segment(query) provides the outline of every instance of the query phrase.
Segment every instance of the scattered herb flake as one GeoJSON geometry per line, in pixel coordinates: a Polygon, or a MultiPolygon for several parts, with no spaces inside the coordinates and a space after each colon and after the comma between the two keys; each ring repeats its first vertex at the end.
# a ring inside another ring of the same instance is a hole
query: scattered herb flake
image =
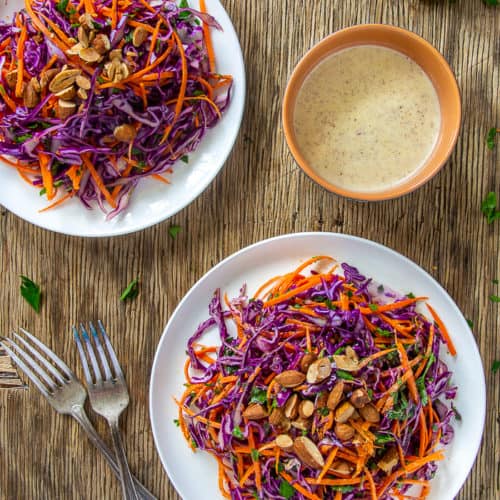
{"type": "Polygon", "coordinates": [[[243,439],[244,437],[244,436],[240,428],[238,427],[234,427],[232,431],[232,435],[238,439],[243,439]]]}
{"type": "Polygon", "coordinates": [[[379,328],[378,326],[376,329],[376,333],[381,336],[386,337],[392,337],[393,335],[393,333],[391,331],[379,328]]]}
{"type": "Polygon", "coordinates": [[[497,279],[493,279],[492,282],[493,284],[497,285],[499,284],[499,280],[497,279]]]}
{"type": "Polygon", "coordinates": [[[350,374],[350,373],[343,370],[337,370],[336,372],[337,378],[338,378],[351,381],[355,379],[353,375],[350,374]]]}
{"type": "Polygon", "coordinates": [[[378,310],[378,305],[374,304],[369,304],[368,306],[371,311],[375,311],[374,312],[378,310]]]}
{"type": "Polygon", "coordinates": [[[291,484],[287,481],[283,479],[282,479],[280,484],[279,491],[280,495],[286,499],[287,500],[291,499],[294,495],[295,494],[295,490],[291,484]]]}
{"type": "Polygon", "coordinates": [[[128,299],[133,299],[137,297],[139,290],[139,286],[138,278],[135,278],[135,279],[131,281],[122,293],[120,297],[120,301],[124,301],[128,299]]]}
{"type": "Polygon", "coordinates": [[[383,285],[379,285],[377,288],[378,293],[382,294],[382,292],[383,294],[385,290],[383,285]]]}
{"type": "MultiPolygon", "coordinates": [[[[493,127],[489,129],[486,139],[486,141],[488,149],[493,150],[495,147],[496,143],[497,127],[493,127]]],[[[490,5],[500,5],[499,0],[486,0],[486,3],[490,5]],[[490,3],[488,2],[493,1],[497,3],[490,3]]]]}
{"type": "Polygon", "coordinates": [[[180,426],[180,422],[179,419],[174,419],[173,422],[178,428],[180,426]]]}
{"type": "Polygon", "coordinates": [[[184,155],[179,159],[183,162],[187,164],[189,163],[189,157],[188,155],[184,155]]]}
{"type": "Polygon", "coordinates": [[[411,292],[405,295],[410,299],[414,299],[417,297],[411,292]]]}
{"type": "Polygon", "coordinates": [[[497,197],[495,192],[489,192],[487,196],[483,201],[481,205],[481,210],[484,215],[487,219],[487,223],[491,223],[500,218],[500,211],[497,210],[497,197]]]}
{"type": "Polygon", "coordinates": [[[500,0],[484,0],[485,4],[489,6],[500,6],[500,0]]]}
{"type": "Polygon", "coordinates": [[[500,360],[494,360],[491,369],[493,373],[497,373],[500,369],[500,360]]]}
{"type": "Polygon", "coordinates": [[[171,225],[168,231],[170,236],[172,239],[176,239],[177,236],[181,230],[181,227],[177,225],[171,225]]]}
{"type": "Polygon", "coordinates": [[[36,284],[29,278],[23,275],[20,275],[21,281],[20,291],[22,296],[31,306],[39,314],[41,296],[41,292],[40,287],[36,284]]]}
{"type": "Polygon", "coordinates": [[[490,295],[490,301],[496,303],[500,303],[500,297],[496,295],[490,295]]]}
{"type": "Polygon", "coordinates": [[[58,0],[60,1],[56,3],[56,10],[62,14],[62,15],[67,16],[68,14],[68,12],[66,11],[69,1],[70,0],[58,0]]]}
{"type": "Polygon", "coordinates": [[[263,404],[267,402],[267,393],[265,389],[262,389],[258,387],[253,387],[250,394],[250,399],[249,403],[256,403],[263,404]]]}
{"type": "Polygon", "coordinates": [[[253,462],[254,462],[258,461],[259,457],[259,453],[257,449],[252,449],[251,452],[251,457],[253,462]]]}
{"type": "Polygon", "coordinates": [[[327,407],[320,407],[322,408],[318,408],[318,410],[317,410],[320,415],[324,417],[328,416],[330,411],[327,407]]]}
{"type": "Polygon", "coordinates": [[[471,329],[473,328],[473,324],[472,320],[468,319],[467,320],[466,319],[467,323],[471,329]]]}
{"type": "Polygon", "coordinates": [[[395,440],[393,436],[389,434],[379,433],[378,433],[374,436],[376,436],[375,443],[377,445],[382,445],[390,442],[394,442],[395,440]]]}

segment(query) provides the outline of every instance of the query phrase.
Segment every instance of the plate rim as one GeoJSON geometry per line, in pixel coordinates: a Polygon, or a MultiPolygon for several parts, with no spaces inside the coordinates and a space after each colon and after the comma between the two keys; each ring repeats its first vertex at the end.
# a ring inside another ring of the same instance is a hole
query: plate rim
{"type": "MultiPolygon", "coordinates": [[[[192,285],[179,302],[170,316],[158,341],[154,358],[151,368],[148,393],[149,401],[148,407],[151,426],[156,452],[167,475],[168,479],[177,492],[181,495],[177,480],[172,478],[168,464],[159,449],[159,425],[157,428],[153,404],[153,394],[156,390],[157,379],[155,376],[160,362],[159,355],[168,333],[169,326],[188,300],[193,291],[219,269],[231,261],[236,259],[241,255],[272,242],[287,239],[315,237],[332,237],[360,242],[381,250],[387,251],[394,256],[401,259],[407,264],[424,274],[450,302],[455,312],[466,326],[467,324],[465,317],[453,298],[448,292],[437,280],[418,264],[399,252],[385,245],[369,239],[344,233],[310,231],[306,232],[290,233],[264,239],[251,244],[229,255],[208,270],[192,285]]],[[[480,437],[475,444],[467,470],[463,480],[449,498],[454,498],[464,486],[475,463],[484,438],[487,400],[485,372],[479,348],[473,332],[469,328],[465,330],[473,341],[474,350],[473,355],[477,357],[481,366],[480,375],[476,374],[476,380],[480,382],[478,390],[481,402],[480,413],[480,437]]]]}
{"type": "MultiPolygon", "coordinates": [[[[189,201],[170,212],[161,213],[158,217],[128,226],[110,225],[109,230],[105,229],[97,233],[88,231],[84,232],[73,229],[79,226],[71,223],[70,218],[63,229],[52,223],[45,224],[37,211],[27,215],[22,212],[22,204],[13,207],[5,205],[1,199],[0,204],[9,212],[30,224],[47,231],[68,236],[86,238],[105,238],[114,237],[137,233],[166,221],[189,206],[205,192],[209,186],[217,177],[223,169],[233,150],[241,130],[242,122],[246,107],[247,88],[246,77],[246,67],[240,40],[231,17],[220,0],[211,0],[222,10],[227,18],[228,24],[224,28],[224,32],[228,31],[233,36],[235,41],[233,55],[236,54],[238,62],[241,66],[241,79],[233,83],[240,88],[241,101],[235,115],[233,131],[229,136],[230,140],[226,152],[220,156],[220,167],[201,184],[195,195],[189,197],[189,201]]],[[[20,2],[19,7],[15,5],[16,11],[24,8],[24,3],[20,2]]],[[[95,205],[92,210],[100,211],[99,207],[95,205]]],[[[4,168],[4,164],[0,159],[0,165],[4,168]]],[[[88,210],[82,205],[80,210],[88,210]]],[[[202,141],[200,147],[204,146],[202,141]]],[[[195,0],[198,5],[199,0],[195,0]]]]}

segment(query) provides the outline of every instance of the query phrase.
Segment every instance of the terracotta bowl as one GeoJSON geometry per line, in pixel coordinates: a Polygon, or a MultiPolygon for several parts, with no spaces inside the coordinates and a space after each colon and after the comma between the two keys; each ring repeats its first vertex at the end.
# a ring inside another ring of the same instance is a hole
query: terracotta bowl
{"type": "Polygon", "coordinates": [[[420,187],[434,176],[446,162],[455,146],[460,128],[461,116],[461,101],[459,89],[454,75],[444,57],[424,39],[409,31],[389,25],[368,24],[355,26],[338,31],[324,39],[310,50],[298,64],[291,77],[286,90],[283,106],[283,124],[287,143],[295,159],[300,166],[312,179],[331,192],[354,199],[370,201],[390,199],[404,195],[420,187]],[[305,79],[316,66],[326,57],[338,51],[358,45],[378,45],[393,49],[413,59],[425,72],[433,83],[438,95],[441,113],[441,127],[435,147],[425,164],[412,175],[399,183],[379,191],[369,192],[358,192],[342,188],[326,181],[312,169],[298,148],[293,123],[293,116],[297,95],[305,79]]]}

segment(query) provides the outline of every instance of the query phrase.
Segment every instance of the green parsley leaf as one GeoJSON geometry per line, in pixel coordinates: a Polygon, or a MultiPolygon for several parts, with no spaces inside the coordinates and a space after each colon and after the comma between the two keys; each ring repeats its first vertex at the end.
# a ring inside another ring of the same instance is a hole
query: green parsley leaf
{"type": "Polygon", "coordinates": [[[21,281],[20,291],[22,296],[31,306],[39,314],[40,305],[41,293],[40,287],[31,280],[27,276],[20,275],[21,281]]]}
{"type": "Polygon", "coordinates": [[[382,433],[377,433],[376,435],[375,433],[376,438],[375,440],[375,444],[380,446],[381,445],[391,442],[395,441],[394,437],[388,434],[382,433]]]}
{"type": "Polygon", "coordinates": [[[494,360],[492,366],[492,371],[493,373],[497,373],[500,369],[500,360],[494,360]]]}
{"type": "Polygon", "coordinates": [[[193,440],[195,439],[191,439],[191,442],[192,448],[197,449],[198,447],[195,441],[193,440]]]}
{"type": "Polygon", "coordinates": [[[258,387],[253,387],[250,394],[250,402],[248,403],[254,403],[265,404],[267,401],[267,391],[258,387]]]}
{"type": "Polygon", "coordinates": [[[41,189],[40,188],[39,195],[41,196],[45,195],[47,191],[45,187],[41,189]]]}
{"type": "Polygon", "coordinates": [[[294,495],[295,494],[295,490],[291,484],[287,481],[283,479],[282,478],[280,485],[279,491],[280,495],[286,499],[287,500],[291,499],[294,495]]]}
{"type": "Polygon", "coordinates": [[[500,303],[500,297],[496,295],[490,295],[489,299],[491,300],[489,301],[496,303],[500,303]]]}
{"type": "Polygon", "coordinates": [[[485,4],[489,6],[500,6],[500,0],[484,0],[485,4]]]}
{"type": "Polygon", "coordinates": [[[179,12],[178,17],[179,20],[185,20],[191,17],[191,12],[187,11],[181,11],[183,12],[179,12]]]}
{"type": "Polygon", "coordinates": [[[348,372],[347,372],[343,370],[336,370],[336,374],[338,378],[351,381],[355,379],[355,377],[348,372]]]}
{"type": "Polygon", "coordinates": [[[133,299],[137,297],[139,290],[138,282],[138,278],[135,278],[135,279],[131,281],[121,294],[120,299],[122,301],[124,301],[128,299],[133,299]]]}
{"type": "Polygon", "coordinates": [[[14,137],[14,142],[20,144],[18,143],[23,143],[28,140],[32,138],[32,134],[25,134],[18,136],[14,137]]]}
{"type": "Polygon", "coordinates": [[[371,311],[377,311],[378,309],[378,305],[374,304],[369,304],[368,307],[369,307],[371,311]]]}
{"type": "MultiPolygon", "coordinates": [[[[486,139],[486,141],[488,149],[493,150],[495,146],[496,142],[497,127],[493,127],[489,129],[486,139]]],[[[497,2],[500,0],[493,0],[497,2]]],[[[492,5],[498,5],[498,3],[494,4],[492,5]]]]}
{"type": "Polygon", "coordinates": [[[411,293],[406,294],[406,296],[410,299],[415,299],[415,295],[414,294],[410,292],[411,293]]]}
{"type": "Polygon", "coordinates": [[[183,162],[187,164],[189,163],[189,157],[188,155],[184,155],[179,159],[183,162]]]}
{"type": "Polygon", "coordinates": [[[177,225],[171,225],[168,231],[171,238],[174,239],[175,239],[181,230],[181,227],[177,225]]]}
{"type": "Polygon", "coordinates": [[[491,223],[500,218],[500,211],[497,210],[497,197],[495,192],[489,192],[487,196],[483,201],[481,205],[481,210],[484,215],[487,219],[487,223],[491,223]]]}
{"type": "Polygon", "coordinates": [[[331,486],[331,489],[335,491],[339,491],[342,493],[349,493],[355,490],[354,486],[346,485],[339,485],[337,486],[331,486]]]}
{"type": "Polygon", "coordinates": [[[67,16],[68,14],[68,12],[66,11],[69,1],[70,0],[58,0],[60,1],[56,3],[56,10],[62,14],[62,15],[67,16]]]}
{"type": "Polygon", "coordinates": [[[424,406],[427,405],[428,401],[428,396],[427,391],[425,385],[425,378],[426,377],[422,376],[416,380],[416,385],[420,395],[422,405],[424,406]]]}
{"type": "Polygon", "coordinates": [[[327,298],[324,302],[330,310],[336,310],[337,308],[338,307],[334,305],[331,300],[327,298]]]}
{"type": "Polygon", "coordinates": [[[238,439],[243,439],[244,437],[244,436],[240,428],[238,427],[234,427],[232,431],[232,435],[238,439]]]}
{"type": "Polygon", "coordinates": [[[322,407],[317,409],[318,413],[322,416],[328,416],[330,410],[326,407],[322,407]]]}
{"type": "Polygon", "coordinates": [[[466,320],[468,325],[472,330],[473,326],[473,322],[469,319],[466,320]]]}
{"type": "Polygon", "coordinates": [[[393,333],[391,331],[379,328],[378,326],[376,329],[376,333],[381,336],[386,337],[392,337],[393,335],[393,333]]]}
{"type": "Polygon", "coordinates": [[[493,279],[492,282],[493,284],[498,285],[500,282],[498,279],[493,279]]]}
{"type": "Polygon", "coordinates": [[[254,462],[258,461],[259,457],[259,453],[257,449],[252,449],[251,452],[251,457],[253,462],[254,462]]]}
{"type": "Polygon", "coordinates": [[[197,97],[201,96],[205,96],[205,94],[202,90],[196,89],[198,90],[193,91],[193,96],[197,97]]]}
{"type": "Polygon", "coordinates": [[[174,419],[173,422],[178,428],[180,426],[180,422],[179,419],[174,419]]]}
{"type": "Polygon", "coordinates": [[[187,0],[180,0],[179,4],[179,8],[189,8],[189,5],[187,0]]]}

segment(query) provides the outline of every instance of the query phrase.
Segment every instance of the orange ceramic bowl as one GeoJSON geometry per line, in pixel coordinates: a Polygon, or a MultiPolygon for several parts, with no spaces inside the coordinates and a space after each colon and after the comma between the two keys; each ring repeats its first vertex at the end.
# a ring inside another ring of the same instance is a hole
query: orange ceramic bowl
{"type": "Polygon", "coordinates": [[[283,106],[283,124],[287,143],[295,159],[300,166],[312,179],[331,192],[354,199],[372,201],[391,199],[404,195],[420,187],[434,176],[448,159],[457,141],[461,120],[461,101],[459,89],[454,75],[444,57],[428,42],[412,32],[391,25],[369,24],[355,26],[338,31],[324,39],[310,50],[299,63],[292,75],[286,89],[283,106]],[[298,93],[304,81],[313,69],[326,57],[338,51],[358,45],[379,45],[398,51],[414,60],[425,72],[433,83],[439,99],[441,115],[441,127],[436,144],[426,163],[410,176],[399,183],[379,191],[369,192],[358,192],[345,189],[330,183],[317,174],[308,163],[298,148],[293,123],[293,116],[298,93]]]}

